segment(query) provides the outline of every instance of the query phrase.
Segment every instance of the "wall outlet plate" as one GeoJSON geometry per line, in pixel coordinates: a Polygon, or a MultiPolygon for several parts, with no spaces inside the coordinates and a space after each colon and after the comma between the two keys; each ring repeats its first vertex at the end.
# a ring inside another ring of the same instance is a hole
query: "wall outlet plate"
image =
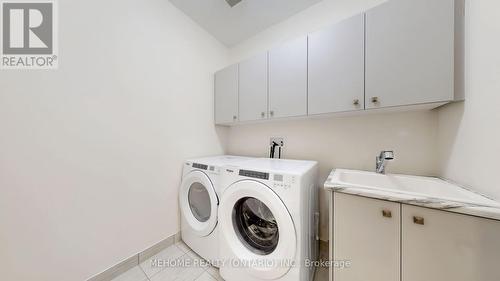
{"type": "Polygon", "coordinates": [[[278,147],[284,147],[284,138],[282,137],[271,137],[270,140],[270,144],[269,142],[270,146],[272,146],[274,141],[275,142],[278,144],[278,147]]]}

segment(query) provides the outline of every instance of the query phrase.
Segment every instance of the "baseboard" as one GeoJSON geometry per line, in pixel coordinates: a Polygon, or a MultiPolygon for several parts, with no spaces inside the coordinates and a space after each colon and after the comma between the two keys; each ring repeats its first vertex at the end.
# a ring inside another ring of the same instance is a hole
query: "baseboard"
{"type": "Polygon", "coordinates": [[[175,242],[175,234],[163,240],[143,251],[139,253],[138,254],[138,263],[140,264],[156,254],[160,252],[164,249],[174,244],[175,242]]]}
{"type": "Polygon", "coordinates": [[[150,247],[128,258],[121,262],[98,274],[86,280],[88,281],[109,281],[143,262],[156,254],[160,252],[164,249],[180,241],[181,237],[180,232],[166,238],[150,247]]]}
{"type": "Polygon", "coordinates": [[[132,268],[138,265],[138,256],[134,255],[104,271],[87,280],[90,281],[107,281],[111,280],[132,268]]]}

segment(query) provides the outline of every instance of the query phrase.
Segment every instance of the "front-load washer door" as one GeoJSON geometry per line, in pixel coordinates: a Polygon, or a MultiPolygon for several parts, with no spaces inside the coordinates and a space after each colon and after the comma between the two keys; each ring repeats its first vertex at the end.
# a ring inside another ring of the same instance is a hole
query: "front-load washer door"
{"type": "Polygon", "coordinates": [[[274,191],[264,184],[253,180],[245,180],[234,183],[224,192],[219,211],[220,230],[225,239],[223,241],[228,244],[233,256],[236,260],[230,262],[239,267],[243,267],[251,275],[259,279],[265,279],[269,280],[276,279],[286,274],[295,261],[296,245],[296,233],[293,221],[286,207],[274,191]]]}
{"type": "Polygon", "coordinates": [[[217,217],[218,199],[212,183],[206,174],[196,170],[189,173],[183,177],[179,194],[181,212],[191,229],[201,237],[209,235],[214,229],[217,223],[217,217]]]}

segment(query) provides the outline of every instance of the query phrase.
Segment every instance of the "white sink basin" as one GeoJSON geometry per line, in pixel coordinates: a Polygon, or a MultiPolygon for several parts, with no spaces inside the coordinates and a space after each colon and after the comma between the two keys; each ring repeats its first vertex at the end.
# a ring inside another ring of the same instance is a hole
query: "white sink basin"
{"type": "Polygon", "coordinates": [[[486,206],[499,207],[500,204],[481,195],[470,191],[459,186],[438,178],[392,174],[386,175],[363,171],[336,169],[330,180],[330,184],[337,188],[354,188],[369,189],[415,196],[420,198],[427,197],[430,199],[438,199],[456,202],[486,206]]]}

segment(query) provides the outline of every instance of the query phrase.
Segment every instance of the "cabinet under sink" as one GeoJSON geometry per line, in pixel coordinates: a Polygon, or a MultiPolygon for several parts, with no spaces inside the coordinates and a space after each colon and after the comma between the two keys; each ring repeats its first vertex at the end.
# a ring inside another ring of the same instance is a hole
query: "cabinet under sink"
{"type": "Polygon", "coordinates": [[[500,220],[458,213],[453,209],[436,209],[387,200],[376,199],[368,197],[370,193],[348,194],[339,189],[335,192],[332,188],[330,206],[330,260],[344,262],[331,264],[348,264],[348,267],[332,267],[330,271],[330,280],[339,281],[437,281],[449,280],[458,281],[487,281],[498,280],[500,271],[500,220]]]}

